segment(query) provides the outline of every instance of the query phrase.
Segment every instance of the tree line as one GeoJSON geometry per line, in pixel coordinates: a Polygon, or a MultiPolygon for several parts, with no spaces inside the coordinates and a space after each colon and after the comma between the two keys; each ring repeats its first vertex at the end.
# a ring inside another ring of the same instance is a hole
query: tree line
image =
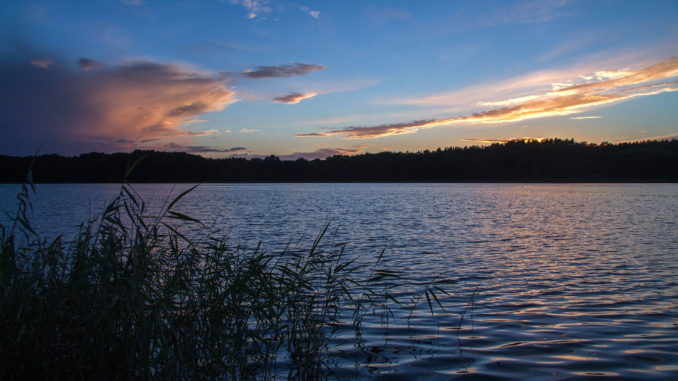
{"type": "Polygon", "coordinates": [[[436,181],[678,181],[678,140],[650,141],[617,144],[576,142],[572,139],[547,139],[542,141],[513,141],[481,147],[476,146],[440,148],[432,151],[368,153],[350,156],[333,156],[325,159],[284,161],[273,155],[262,158],[209,158],[181,152],[137,151],[130,153],[88,153],[73,157],[52,154],[33,157],[0,156],[0,182],[23,182],[30,166],[35,182],[121,182],[130,164],[143,157],[128,177],[129,182],[265,182],[436,181]]]}

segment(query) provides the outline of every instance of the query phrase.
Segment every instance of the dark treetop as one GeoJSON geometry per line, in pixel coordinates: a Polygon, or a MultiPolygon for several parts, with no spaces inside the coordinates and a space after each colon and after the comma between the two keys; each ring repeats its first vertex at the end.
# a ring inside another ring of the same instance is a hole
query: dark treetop
{"type": "Polygon", "coordinates": [[[558,139],[549,139],[542,141],[510,141],[505,144],[495,144],[485,147],[457,147],[418,152],[386,152],[348,156],[334,156],[327,159],[284,161],[275,156],[260,158],[234,158],[212,159],[186,153],[149,151],[135,151],[131,153],[86,153],[73,158],[52,154],[33,157],[15,157],[0,155],[0,182],[22,182],[33,160],[33,177],[36,182],[119,182],[123,179],[127,166],[140,157],[144,157],[128,178],[133,182],[283,182],[306,181],[316,182],[351,181],[667,181],[678,181],[678,140],[612,144],[606,143],[596,144],[558,139]]]}

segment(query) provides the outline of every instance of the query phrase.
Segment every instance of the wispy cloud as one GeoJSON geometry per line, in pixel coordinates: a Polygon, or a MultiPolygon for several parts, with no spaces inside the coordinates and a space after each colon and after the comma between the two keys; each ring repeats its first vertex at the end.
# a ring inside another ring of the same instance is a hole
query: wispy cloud
{"type": "Polygon", "coordinates": [[[332,156],[341,155],[345,155],[358,154],[364,152],[364,150],[358,149],[331,148],[330,148],[321,148],[311,152],[296,152],[292,154],[280,155],[280,159],[285,160],[295,160],[301,158],[310,159],[308,160],[319,159],[324,159],[332,156]]]}
{"type": "Polygon", "coordinates": [[[55,66],[45,71],[25,64],[21,58],[7,57],[0,73],[0,102],[7,107],[2,124],[12,128],[2,128],[3,141],[0,145],[14,152],[18,146],[35,147],[42,143],[48,148],[77,153],[87,150],[109,151],[123,149],[118,143],[121,139],[138,142],[149,139],[201,136],[212,132],[188,132],[179,127],[200,114],[221,110],[235,101],[235,93],[226,87],[223,77],[217,74],[198,72],[187,66],[147,61],[138,61],[115,65],[109,65],[100,69],[87,72],[55,66]]]}
{"type": "MultiPolygon", "coordinates": [[[[370,119],[375,120],[386,118],[407,118],[412,116],[412,111],[406,111],[402,112],[395,112],[378,114],[374,113],[349,114],[323,119],[310,120],[301,122],[306,125],[329,125],[346,124],[355,121],[370,119]]],[[[449,112],[449,110],[443,109],[437,109],[433,112],[449,112]]]]}
{"type": "MultiPolygon", "coordinates": [[[[587,76],[577,76],[562,86],[552,86],[552,90],[545,93],[522,96],[516,104],[512,99],[494,102],[498,105],[505,104],[510,106],[491,109],[470,114],[442,119],[430,119],[371,126],[352,126],[326,131],[295,135],[302,137],[309,137],[343,135],[349,138],[372,138],[391,135],[413,133],[423,129],[458,124],[495,123],[510,122],[538,118],[568,115],[584,112],[593,108],[634,98],[667,92],[678,91],[678,81],[672,79],[678,75],[678,58],[674,57],[650,66],[635,70],[613,71],[596,71],[587,76]]],[[[524,84],[517,85],[505,84],[507,88],[524,86],[524,84]]],[[[534,77],[528,80],[535,81],[534,77]]]]}
{"type": "Polygon", "coordinates": [[[270,0],[228,0],[232,4],[242,6],[247,10],[247,18],[251,20],[265,20],[267,17],[275,12],[280,12],[287,8],[288,9],[297,9],[302,12],[315,19],[320,19],[321,11],[312,9],[308,6],[295,4],[293,3],[285,5],[277,4],[273,7],[270,0]]]}
{"type": "Polygon", "coordinates": [[[245,147],[218,148],[206,146],[194,145],[184,145],[173,143],[169,143],[164,146],[164,148],[170,151],[175,151],[193,153],[226,153],[246,151],[249,150],[245,147]]]}
{"type": "Polygon", "coordinates": [[[599,119],[603,117],[601,116],[580,116],[578,117],[570,117],[569,119],[574,120],[578,120],[595,119],[599,119]]]}
{"type": "MultiPolygon", "coordinates": [[[[316,94],[313,96],[323,95],[340,92],[344,92],[360,90],[374,85],[380,81],[376,79],[356,78],[349,79],[326,81],[320,81],[306,82],[294,84],[294,83],[285,85],[290,86],[288,95],[293,93],[302,94],[316,94]]],[[[278,100],[275,98],[281,98],[279,91],[254,91],[246,87],[240,87],[238,93],[238,99],[255,102],[278,100]]],[[[314,124],[308,121],[303,124],[314,124]]]]}
{"type": "Polygon", "coordinates": [[[308,7],[309,6],[302,6],[304,5],[298,7],[298,9],[304,13],[305,13],[313,18],[318,19],[319,19],[321,12],[317,10],[313,10],[308,7]]]}
{"type": "Polygon", "coordinates": [[[30,61],[30,62],[32,66],[43,69],[48,69],[56,63],[54,61],[50,59],[34,59],[30,61]]]}
{"type": "Polygon", "coordinates": [[[243,128],[238,131],[240,133],[255,133],[260,131],[257,129],[243,128]]]}
{"type": "Polygon", "coordinates": [[[248,12],[247,14],[247,18],[254,19],[261,16],[266,14],[270,14],[273,10],[269,5],[269,1],[265,0],[228,0],[231,4],[243,6],[248,12]]]}
{"type": "Polygon", "coordinates": [[[298,75],[302,75],[321,70],[326,69],[325,66],[314,64],[292,63],[293,64],[288,64],[276,66],[259,66],[253,69],[248,69],[242,72],[242,75],[247,78],[256,79],[286,77],[298,75]]]}
{"type": "Polygon", "coordinates": [[[600,35],[581,34],[572,39],[552,48],[539,57],[540,62],[541,61],[553,59],[564,55],[568,53],[574,52],[583,48],[590,45],[600,38],[600,35]]]}
{"type": "MultiPolygon", "coordinates": [[[[511,78],[486,82],[456,90],[428,95],[393,99],[383,102],[389,104],[428,107],[434,106],[457,107],[467,107],[484,102],[492,102],[486,98],[490,96],[496,99],[510,99],[524,96],[539,95],[573,85],[605,80],[608,76],[621,75],[629,70],[600,70],[604,67],[630,67],[629,62],[640,62],[646,59],[645,56],[656,56],[657,51],[649,50],[638,54],[632,53],[605,59],[601,62],[600,57],[588,58],[598,62],[582,62],[570,67],[538,71],[511,78]]],[[[643,65],[651,64],[646,60],[643,65]]]]}
{"type": "Polygon", "coordinates": [[[189,118],[191,119],[186,119],[183,123],[184,125],[188,124],[197,123],[207,122],[210,120],[206,119],[194,118],[189,118]]]}
{"type": "Polygon", "coordinates": [[[475,104],[479,106],[493,107],[508,106],[518,104],[537,99],[541,96],[538,95],[530,95],[526,96],[497,101],[480,101],[475,104]]]}
{"type": "MultiPolygon", "coordinates": [[[[191,136],[206,136],[217,135],[221,132],[215,129],[208,129],[210,130],[202,131],[186,131],[186,135],[191,136]]],[[[195,120],[190,120],[191,122],[195,122],[195,120]]]]}
{"type": "Polygon", "coordinates": [[[311,98],[317,95],[317,93],[308,93],[306,94],[294,92],[283,96],[275,97],[274,101],[281,103],[290,104],[296,104],[305,99],[311,98]]]}

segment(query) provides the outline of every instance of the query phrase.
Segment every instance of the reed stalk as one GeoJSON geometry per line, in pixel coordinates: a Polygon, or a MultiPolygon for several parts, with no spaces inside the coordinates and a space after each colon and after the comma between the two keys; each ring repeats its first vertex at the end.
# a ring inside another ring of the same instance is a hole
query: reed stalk
{"type": "MultiPolygon", "coordinates": [[[[359,337],[364,316],[378,308],[385,312],[397,301],[389,292],[389,282],[399,277],[399,272],[380,269],[383,253],[371,262],[372,270],[367,278],[355,275],[366,263],[345,255],[345,243],[332,244],[327,225],[307,250],[284,250],[274,255],[266,252],[259,246],[252,249],[233,245],[196,219],[176,210],[177,203],[192,189],[182,193],[165,205],[159,213],[151,216],[145,203],[130,184],[123,183],[116,198],[107,205],[99,219],[82,223],[78,234],[69,241],[60,236],[50,240],[40,238],[29,222],[31,181],[18,194],[18,210],[10,226],[0,225],[0,380],[44,379],[57,380],[179,380],[322,379],[328,376],[325,359],[328,341],[339,326],[350,326],[359,337]],[[198,224],[200,234],[183,234],[183,224],[198,224]]],[[[426,288],[425,293],[430,309],[437,299],[432,288],[426,288]]]]}

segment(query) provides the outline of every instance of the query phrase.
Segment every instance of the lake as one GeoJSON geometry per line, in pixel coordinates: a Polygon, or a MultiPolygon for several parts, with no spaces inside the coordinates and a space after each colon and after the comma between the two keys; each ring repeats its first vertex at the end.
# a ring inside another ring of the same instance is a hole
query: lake
{"type": "MultiPolygon", "coordinates": [[[[437,273],[455,282],[445,287],[452,295],[440,298],[447,311],[419,309],[407,324],[397,319],[384,330],[377,315],[368,318],[359,347],[346,331],[340,330],[332,343],[331,365],[339,379],[421,380],[482,379],[670,379],[678,379],[678,184],[384,184],[363,183],[357,184],[203,184],[183,199],[178,210],[220,230],[232,243],[254,248],[260,241],[267,252],[281,251],[286,245],[308,246],[327,223],[337,242],[348,242],[347,252],[360,257],[374,258],[385,248],[385,265],[403,272],[413,285],[428,281],[437,273]]],[[[72,234],[78,222],[100,215],[105,201],[113,199],[120,186],[104,184],[48,184],[38,186],[38,193],[33,198],[35,227],[45,235],[72,234]]],[[[134,186],[152,208],[158,208],[169,196],[185,190],[189,185],[143,184],[134,186]]],[[[0,184],[0,210],[14,211],[18,184],[0,184]]],[[[401,297],[411,296],[415,287],[402,289],[401,297]]]]}

